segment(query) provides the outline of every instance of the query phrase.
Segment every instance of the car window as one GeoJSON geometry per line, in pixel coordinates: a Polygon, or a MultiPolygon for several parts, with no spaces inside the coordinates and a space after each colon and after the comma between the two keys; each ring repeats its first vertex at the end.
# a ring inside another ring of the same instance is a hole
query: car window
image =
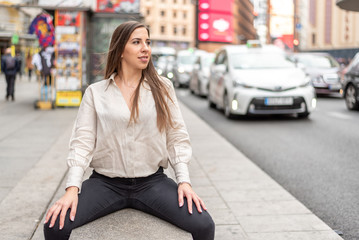
{"type": "Polygon", "coordinates": [[[285,57],[285,55],[273,53],[242,53],[240,54],[235,54],[231,55],[231,66],[236,69],[261,69],[282,68],[291,68],[295,67],[295,65],[285,57]]]}
{"type": "Polygon", "coordinates": [[[215,64],[217,65],[222,64],[224,63],[225,53],[225,51],[221,51],[217,56],[216,61],[215,59],[215,64]]]}
{"type": "Polygon", "coordinates": [[[186,65],[190,65],[194,64],[196,60],[196,56],[194,55],[178,55],[177,58],[178,63],[186,65]]]}
{"type": "Polygon", "coordinates": [[[297,56],[298,63],[299,62],[303,64],[307,67],[324,68],[332,68],[336,67],[339,68],[339,64],[336,61],[336,60],[329,56],[313,55],[301,55],[297,56]]]}

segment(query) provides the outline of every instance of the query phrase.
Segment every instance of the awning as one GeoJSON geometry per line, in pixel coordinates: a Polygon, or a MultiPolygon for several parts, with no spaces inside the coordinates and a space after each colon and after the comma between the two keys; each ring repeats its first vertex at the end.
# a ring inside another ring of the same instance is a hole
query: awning
{"type": "MultiPolygon", "coordinates": [[[[19,34],[19,38],[21,39],[32,40],[36,40],[37,38],[38,37],[34,34],[19,34]]],[[[12,37],[14,33],[12,32],[1,32],[0,30],[0,38],[10,38],[12,37]]]]}
{"type": "Polygon", "coordinates": [[[357,0],[337,0],[336,3],[337,6],[344,10],[353,11],[359,11],[359,1],[357,0]]]}

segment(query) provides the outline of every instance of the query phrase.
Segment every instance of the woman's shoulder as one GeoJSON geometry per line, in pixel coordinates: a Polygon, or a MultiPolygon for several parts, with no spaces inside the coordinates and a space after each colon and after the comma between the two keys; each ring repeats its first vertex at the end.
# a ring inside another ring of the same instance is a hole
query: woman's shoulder
{"type": "Polygon", "coordinates": [[[87,89],[96,90],[94,91],[99,90],[105,90],[107,87],[109,83],[110,79],[102,79],[104,80],[97,81],[93,83],[90,84],[87,89]]]}
{"type": "Polygon", "coordinates": [[[167,88],[173,88],[173,84],[172,81],[167,78],[163,76],[161,76],[159,77],[162,82],[164,83],[167,88]]]}

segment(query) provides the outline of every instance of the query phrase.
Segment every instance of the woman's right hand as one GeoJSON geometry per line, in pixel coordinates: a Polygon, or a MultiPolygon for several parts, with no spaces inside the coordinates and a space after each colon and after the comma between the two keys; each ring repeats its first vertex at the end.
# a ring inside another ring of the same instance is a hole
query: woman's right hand
{"type": "Polygon", "coordinates": [[[80,188],[72,186],[74,187],[69,187],[66,189],[66,193],[57,201],[55,203],[48,211],[45,218],[45,224],[51,219],[49,226],[51,228],[53,227],[58,216],[60,213],[60,218],[59,227],[60,231],[63,228],[66,214],[69,208],[71,208],[70,217],[70,221],[74,221],[76,213],[78,201],[78,195],[79,189],[80,188]]]}

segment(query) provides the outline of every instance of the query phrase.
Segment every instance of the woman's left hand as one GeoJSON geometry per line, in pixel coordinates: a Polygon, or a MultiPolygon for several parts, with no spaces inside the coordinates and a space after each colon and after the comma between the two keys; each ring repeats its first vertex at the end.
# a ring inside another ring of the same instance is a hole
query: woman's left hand
{"type": "Polygon", "coordinates": [[[178,196],[179,206],[182,207],[184,203],[184,197],[186,197],[188,205],[188,210],[191,215],[192,213],[192,203],[194,202],[196,206],[199,213],[202,213],[202,207],[204,210],[208,210],[207,209],[204,203],[194,191],[189,183],[183,182],[178,185],[178,196]]]}

